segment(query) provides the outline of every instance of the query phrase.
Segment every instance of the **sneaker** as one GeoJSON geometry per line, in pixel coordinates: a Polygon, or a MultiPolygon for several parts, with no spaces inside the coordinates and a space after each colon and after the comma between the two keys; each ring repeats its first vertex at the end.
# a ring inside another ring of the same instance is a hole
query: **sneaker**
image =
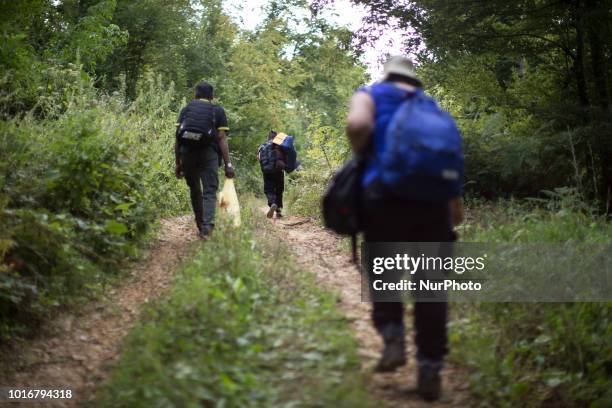
{"type": "Polygon", "coordinates": [[[426,365],[424,366],[419,366],[418,372],[417,389],[417,394],[424,400],[430,402],[434,401],[440,398],[441,392],[441,381],[440,370],[426,365]]]}
{"type": "Polygon", "coordinates": [[[376,372],[390,372],[395,371],[399,367],[405,365],[407,361],[405,350],[405,346],[403,338],[396,338],[385,341],[385,346],[380,359],[375,369],[376,372]]]}
{"type": "Polygon", "coordinates": [[[276,204],[272,204],[269,209],[266,215],[268,219],[269,218],[272,218],[274,214],[274,213],[277,209],[277,205],[276,204]]]}

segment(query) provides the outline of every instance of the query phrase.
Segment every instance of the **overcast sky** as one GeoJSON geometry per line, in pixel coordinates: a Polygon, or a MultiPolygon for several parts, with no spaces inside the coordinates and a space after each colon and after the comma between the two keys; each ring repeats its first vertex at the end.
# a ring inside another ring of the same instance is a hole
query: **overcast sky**
{"type": "MultiPolygon", "coordinates": [[[[269,0],[226,0],[224,3],[226,11],[244,28],[252,30],[264,19],[264,9],[269,0]]],[[[339,26],[344,26],[354,31],[360,28],[362,19],[366,13],[365,9],[352,4],[349,0],[335,0],[331,6],[327,6],[323,11],[321,16],[329,21],[329,22],[339,26]]],[[[382,71],[382,67],[378,60],[381,55],[388,53],[394,55],[400,53],[399,42],[393,40],[399,36],[392,32],[378,40],[375,46],[366,50],[362,60],[368,65],[368,70],[374,79],[378,78],[382,71]]]]}

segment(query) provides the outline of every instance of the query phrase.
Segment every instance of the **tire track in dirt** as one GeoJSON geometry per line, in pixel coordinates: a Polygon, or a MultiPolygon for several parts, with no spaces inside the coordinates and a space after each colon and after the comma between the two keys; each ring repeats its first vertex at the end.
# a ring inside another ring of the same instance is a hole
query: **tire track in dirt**
{"type": "Polygon", "coordinates": [[[160,230],[152,245],[143,255],[140,262],[134,266],[125,282],[120,286],[112,288],[103,298],[92,302],[79,311],[72,311],[60,315],[44,326],[36,339],[15,344],[0,353],[0,367],[9,367],[0,373],[0,386],[54,389],[72,389],[75,396],[73,400],[49,402],[26,402],[23,406],[63,406],[70,407],[85,403],[107,376],[112,363],[119,358],[121,342],[135,322],[143,305],[161,295],[170,285],[174,270],[189,254],[196,238],[191,215],[162,220],[160,230]]]}
{"type": "Polygon", "coordinates": [[[370,321],[371,303],[361,302],[361,282],[360,275],[355,265],[351,263],[349,252],[343,246],[341,237],[311,222],[307,218],[290,216],[273,222],[274,228],[278,235],[290,248],[299,264],[304,268],[312,272],[318,282],[339,295],[339,305],[349,320],[359,344],[359,354],[362,360],[362,369],[370,373],[369,378],[371,390],[376,397],[391,407],[470,407],[464,371],[446,362],[442,375],[443,379],[443,394],[441,399],[434,403],[425,403],[416,394],[416,376],[415,347],[412,340],[413,336],[411,310],[407,311],[406,320],[408,364],[393,373],[377,374],[372,373],[383,346],[382,341],[375,331],[370,321]]]}

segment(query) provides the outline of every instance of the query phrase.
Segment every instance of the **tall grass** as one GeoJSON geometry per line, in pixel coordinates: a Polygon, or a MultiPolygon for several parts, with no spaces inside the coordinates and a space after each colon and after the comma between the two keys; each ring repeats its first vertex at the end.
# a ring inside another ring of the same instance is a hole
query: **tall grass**
{"type": "MultiPolygon", "coordinates": [[[[453,305],[454,317],[451,329],[454,357],[474,369],[471,379],[471,389],[481,406],[509,407],[576,406],[604,407],[612,405],[612,303],[487,303],[489,304],[453,305]]],[[[611,244],[612,228],[604,216],[599,216],[581,201],[573,190],[562,189],[548,194],[552,197],[545,202],[519,203],[511,201],[481,203],[471,206],[472,222],[461,228],[463,241],[490,242],[513,242],[595,244],[611,244]]]]}
{"type": "Polygon", "coordinates": [[[121,359],[108,382],[98,397],[95,405],[122,407],[145,406],[221,406],[232,407],[319,406],[357,407],[372,406],[363,389],[363,379],[360,373],[355,341],[349,334],[350,327],[337,310],[336,297],[319,289],[311,276],[299,270],[284,244],[269,232],[265,218],[243,200],[243,226],[237,229],[220,224],[212,239],[201,246],[199,254],[178,276],[170,293],[147,310],[144,317],[125,342],[121,359]]]}

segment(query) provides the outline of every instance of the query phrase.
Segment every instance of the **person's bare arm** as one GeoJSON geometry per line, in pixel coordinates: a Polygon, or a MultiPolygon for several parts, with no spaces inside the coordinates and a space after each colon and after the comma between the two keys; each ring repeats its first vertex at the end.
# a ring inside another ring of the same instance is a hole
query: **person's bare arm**
{"type": "Polygon", "coordinates": [[[464,213],[463,209],[462,200],[460,197],[455,197],[457,198],[452,199],[450,203],[451,219],[454,226],[458,225],[462,223],[464,219],[464,213]]]}
{"type": "Polygon", "coordinates": [[[358,92],[351,99],[347,121],[346,132],[354,152],[362,153],[369,143],[374,129],[374,122],[375,106],[371,96],[364,92],[358,92]]]}
{"type": "Polygon", "coordinates": [[[230,161],[229,152],[227,133],[225,130],[218,130],[218,142],[219,146],[225,166],[225,174],[227,178],[232,178],[236,175],[233,167],[230,161]]]}
{"type": "Polygon", "coordinates": [[[180,151],[178,142],[175,138],[175,144],[174,148],[175,156],[175,174],[177,178],[181,178],[183,174],[182,172],[180,155],[180,151]]]}
{"type": "Polygon", "coordinates": [[[181,159],[180,148],[178,140],[178,137],[183,117],[184,107],[180,113],[176,124],[175,137],[174,151],[175,155],[175,177],[180,178],[184,175],[183,173],[181,159]]]}

